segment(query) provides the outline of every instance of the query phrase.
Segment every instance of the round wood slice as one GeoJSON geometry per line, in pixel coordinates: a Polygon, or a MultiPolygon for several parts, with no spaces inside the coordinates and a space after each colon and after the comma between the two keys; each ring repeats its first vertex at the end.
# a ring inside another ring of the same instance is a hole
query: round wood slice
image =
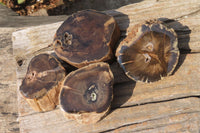
{"type": "Polygon", "coordinates": [[[59,58],[60,58],[72,65],[78,68],[88,65],[88,64],[102,61],[106,61],[110,60],[113,56],[113,52],[112,51],[114,47],[120,36],[120,31],[116,22],[113,17],[103,13],[92,10],[85,10],[74,14],[67,19],[58,29],[55,36],[53,45],[54,47],[55,52],[59,58]]]}
{"type": "Polygon", "coordinates": [[[61,87],[61,84],[65,77],[65,70],[58,61],[54,57],[47,54],[40,54],[31,59],[28,68],[25,78],[24,78],[20,87],[20,91],[22,95],[27,101],[30,105],[35,111],[48,111],[54,109],[59,102],[58,103],[58,98],[61,87]]]}
{"type": "Polygon", "coordinates": [[[111,102],[113,97],[113,75],[108,64],[104,63],[100,62],[102,63],[95,63],[84,67],[72,72],[65,78],[60,95],[60,100],[61,110],[64,111],[64,116],[68,118],[69,119],[73,119],[80,123],[87,124],[95,123],[98,121],[109,111],[111,102]]]}
{"type": "Polygon", "coordinates": [[[155,20],[150,20],[152,21],[148,21],[143,24],[139,24],[133,27],[126,38],[122,41],[117,49],[116,55],[119,63],[126,73],[130,78],[137,81],[150,82],[156,81],[161,79],[162,77],[170,75],[173,71],[178,61],[179,55],[179,51],[177,41],[177,36],[173,29],[168,28],[163,24],[159,21],[155,20]]]}

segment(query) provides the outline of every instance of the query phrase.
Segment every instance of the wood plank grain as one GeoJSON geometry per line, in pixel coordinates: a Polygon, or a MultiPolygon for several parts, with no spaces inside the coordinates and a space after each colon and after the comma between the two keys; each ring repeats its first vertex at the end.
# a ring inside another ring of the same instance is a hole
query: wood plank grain
{"type": "Polygon", "coordinates": [[[107,131],[106,132],[120,133],[135,132],[145,133],[146,132],[151,132],[156,133],[168,131],[169,132],[179,132],[184,131],[193,132],[197,132],[199,131],[199,127],[200,113],[196,113],[196,112],[194,113],[188,113],[175,115],[164,117],[164,118],[147,121],[140,123],[133,124],[125,126],[119,127],[118,128],[107,131]]]}
{"type": "Polygon", "coordinates": [[[163,127],[159,127],[154,129],[150,129],[136,132],[137,133],[147,133],[151,132],[155,133],[166,132],[164,131],[173,132],[188,133],[198,133],[199,131],[199,129],[197,125],[198,125],[199,121],[197,119],[196,121],[192,120],[193,121],[187,121],[183,123],[179,123],[171,125],[168,125],[163,127]]]}
{"type": "Polygon", "coordinates": [[[87,125],[82,125],[77,123],[77,122],[65,119],[60,112],[60,110],[56,110],[44,113],[34,114],[23,117],[20,117],[21,132],[23,133],[27,132],[32,133],[42,132],[55,133],[53,132],[62,133],[63,131],[68,132],[100,132],[114,129],[127,125],[145,122],[151,120],[159,119],[164,118],[175,115],[186,113],[191,113],[200,112],[200,99],[198,98],[192,97],[194,98],[189,98],[174,100],[171,101],[152,104],[149,104],[124,108],[119,108],[115,110],[114,110],[106,117],[101,121],[95,124],[87,125]]]}
{"type": "Polygon", "coordinates": [[[18,133],[19,131],[19,122],[17,122],[18,114],[18,108],[17,103],[18,105],[17,98],[17,94],[16,75],[15,71],[16,71],[15,61],[13,57],[12,48],[12,40],[11,42],[12,33],[16,30],[13,28],[0,28],[0,133],[18,133]]]}

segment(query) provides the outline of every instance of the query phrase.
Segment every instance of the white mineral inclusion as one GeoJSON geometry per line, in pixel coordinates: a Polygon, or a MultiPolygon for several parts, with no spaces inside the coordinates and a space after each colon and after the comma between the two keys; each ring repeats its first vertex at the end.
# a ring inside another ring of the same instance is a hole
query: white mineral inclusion
{"type": "Polygon", "coordinates": [[[147,43],[146,47],[149,51],[153,51],[153,44],[154,43],[150,42],[148,43],[147,43]]]}
{"type": "Polygon", "coordinates": [[[149,54],[145,53],[147,54],[143,54],[143,55],[145,58],[145,63],[149,63],[151,60],[151,56],[150,58],[149,54]]]}
{"type": "Polygon", "coordinates": [[[91,100],[94,101],[96,100],[96,93],[94,92],[92,92],[90,96],[91,100]]]}

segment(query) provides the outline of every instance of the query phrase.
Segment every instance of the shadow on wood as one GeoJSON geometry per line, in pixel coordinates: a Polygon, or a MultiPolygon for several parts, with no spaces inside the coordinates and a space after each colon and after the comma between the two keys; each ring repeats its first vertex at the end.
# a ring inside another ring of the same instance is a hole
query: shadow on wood
{"type": "MultiPolygon", "coordinates": [[[[114,76],[114,80],[113,95],[113,100],[111,106],[111,112],[109,114],[113,112],[114,110],[122,105],[128,101],[133,94],[133,91],[135,87],[136,83],[136,82],[132,80],[127,77],[123,70],[118,63],[116,58],[115,56],[114,62],[110,65],[114,76]]],[[[130,21],[127,15],[117,11],[112,12],[112,14],[117,14],[115,15],[111,15],[115,18],[119,16],[124,18],[124,25],[123,23],[124,28],[125,32],[128,28],[130,23],[130,21]]],[[[116,50],[120,42],[121,41],[126,37],[124,36],[120,38],[120,40],[116,44],[113,50],[114,55],[116,52],[116,50]]],[[[124,31],[121,31],[121,35],[123,33],[124,31]]],[[[116,21],[118,22],[117,18],[116,21]]]]}
{"type": "Polygon", "coordinates": [[[178,38],[178,47],[180,51],[180,55],[179,58],[178,63],[173,73],[172,72],[172,76],[180,67],[183,63],[187,55],[191,51],[189,46],[190,36],[191,31],[189,27],[185,25],[184,25],[177,21],[173,19],[163,18],[159,18],[159,20],[160,20],[167,24],[167,26],[174,29],[177,34],[178,38]]]}
{"type": "Polygon", "coordinates": [[[131,98],[134,94],[133,93],[136,83],[135,81],[131,80],[130,81],[119,84],[114,85],[114,91],[113,89],[114,96],[111,108],[114,109],[119,107],[128,101],[130,97],[131,98]]]}
{"type": "Polygon", "coordinates": [[[67,74],[73,71],[77,70],[77,68],[69,64],[58,57],[55,53],[56,52],[52,52],[51,55],[55,57],[61,64],[65,69],[67,74]]]}

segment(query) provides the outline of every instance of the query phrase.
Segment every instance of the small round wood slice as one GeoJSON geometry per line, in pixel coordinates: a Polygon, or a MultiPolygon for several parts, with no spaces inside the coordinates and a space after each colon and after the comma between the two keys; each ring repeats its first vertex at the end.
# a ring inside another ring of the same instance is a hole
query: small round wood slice
{"type": "Polygon", "coordinates": [[[85,10],[74,14],[67,19],[58,29],[55,36],[53,46],[54,46],[54,50],[58,57],[72,65],[78,68],[88,65],[88,64],[102,61],[106,61],[110,60],[113,56],[113,52],[112,51],[116,42],[117,42],[120,36],[120,31],[116,22],[113,17],[103,13],[92,10],[85,10]]]}
{"type": "Polygon", "coordinates": [[[64,111],[64,116],[68,118],[69,119],[73,119],[80,123],[84,124],[88,124],[95,123],[98,121],[109,111],[111,102],[113,97],[113,75],[108,64],[106,63],[95,63],[79,69],[70,73],[65,79],[63,83],[62,89],[60,95],[60,100],[61,110],[64,111]]]}
{"type": "Polygon", "coordinates": [[[159,21],[155,20],[153,21],[149,21],[143,24],[139,24],[133,27],[126,38],[122,41],[117,49],[116,55],[119,63],[129,77],[134,80],[138,81],[149,82],[153,82],[161,79],[162,77],[167,76],[171,74],[175,68],[175,67],[178,62],[179,54],[179,50],[177,44],[177,36],[173,29],[168,28],[159,21]]]}
{"type": "Polygon", "coordinates": [[[58,99],[59,93],[61,88],[61,84],[65,77],[65,70],[58,61],[54,57],[47,54],[40,54],[31,59],[28,68],[25,78],[24,78],[20,87],[20,91],[22,95],[33,109],[40,112],[43,111],[48,111],[54,109],[59,102],[58,99]]]}

